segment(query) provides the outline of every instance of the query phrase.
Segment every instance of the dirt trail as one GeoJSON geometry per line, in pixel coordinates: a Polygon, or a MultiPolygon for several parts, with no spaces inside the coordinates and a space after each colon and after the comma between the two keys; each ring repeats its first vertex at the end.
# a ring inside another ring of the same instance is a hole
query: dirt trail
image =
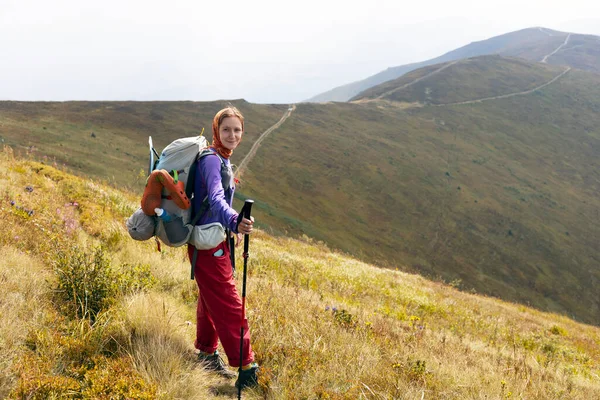
{"type": "Polygon", "coordinates": [[[570,38],[571,34],[569,33],[566,38],[564,42],[552,52],[549,54],[543,57],[543,59],[539,62],[543,63],[546,63],[548,58],[553,55],[555,54],[565,46],[568,42],[570,38]]]}
{"type": "Polygon", "coordinates": [[[543,33],[547,34],[549,36],[553,36],[555,35],[550,32],[548,32],[545,28],[539,27],[538,26],[538,30],[543,33]]]}
{"type": "Polygon", "coordinates": [[[443,66],[433,71],[402,86],[393,89],[389,91],[382,94],[374,99],[372,100],[377,100],[381,99],[386,96],[395,92],[406,88],[423,80],[432,76],[457,63],[459,61],[457,60],[443,66]]]}
{"type": "Polygon", "coordinates": [[[526,91],[518,92],[497,96],[467,101],[453,103],[439,104],[431,105],[438,107],[454,105],[458,105],[478,103],[485,101],[492,100],[508,98],[516,96],[529,94],[541,89],[553,83],[571,70],[571,67],[567,67],[564,71],[559,74],[549,81],[539,86],[532,89],[526,91]]]}
{"type": "Polygon", "coordinates": [[[262,133],[253,145],[248,153],[240,163],[236,171],[236,178],[241,177],[245,169],[249,163],[255,155],[262,142],[271,132],[280,127],[296,108],[296,106],[292,104],[287,110],[280,120],[262,133]]]}

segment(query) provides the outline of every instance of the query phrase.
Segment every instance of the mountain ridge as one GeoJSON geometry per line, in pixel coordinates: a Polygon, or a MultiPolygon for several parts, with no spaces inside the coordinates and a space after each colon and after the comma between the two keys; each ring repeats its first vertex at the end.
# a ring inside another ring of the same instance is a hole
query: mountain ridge
{"type": "Polygon", "coordinates": [[[364,101],[383,100],[432,105],[439,105],[464,104],[475,101],[498,99],[520,94],[525,94],[541,89],[564,75],[570,68],[565,69],[560,67],[531,63],[519,58],[510,58],[497,55],[484,55],[425,67],[371,88],[354,97],[350,101],[364,101]],[[488,77],[486,81],[480,82],[476,85],[469,81],[483,78],[488,77]],[[439,90],[445,90],[445,93],[438,94],[439,90]],[[469,89],[469,93],[462,93],[465,89],[469,89]]]}
{"type": "MultiPolygon", "coordinates": [[[[348,101],[363,91],[383,83],[397,78],[411,71],[430,65],[488,54],[498,54],[507,56],[523,58],[532,61],[541,61],[563,44],[569,33],[550,30],[542,27],[535,27],[516,31],[493,37],[489,39],[474,42],[429,60],[389,68],[379,73],[359,81],[343,85],[308,99],[307,102],[348,101]]],[[[569,49],[566,56],[562,54],[553,56],[550,63],[600,72],[600,44],[596,45],[594,38],[600,39],[596,36],[570,33],[576,40],[572,46],[580,46],[569,49]],[[591,55],[586,53],[590,48],[594,49],[591,55]]]]}

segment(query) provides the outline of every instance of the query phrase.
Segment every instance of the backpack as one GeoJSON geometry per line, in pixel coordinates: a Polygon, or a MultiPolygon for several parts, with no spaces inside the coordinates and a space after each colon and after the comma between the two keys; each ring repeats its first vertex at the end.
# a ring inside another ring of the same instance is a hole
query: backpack
{"type": "Polygon", "coordinates": [[[218,222],[199,226],[195,224],[209,207],[207,197],[199,210],[193,210],[192,203],[197,162],[200,158],[211,155],[219,157],[221,164],[221,175],[224,191],[229,189],[233,175],[231,168],[226,166],[222,158],[208,148],[208,142],[204,136],[195,136],[175,140],[166,147],[159,157],[153,147],[151,137],[149,138],[150,152],[149,174],[140,207],[127,221],[127,226],[130,236],[136,240],[147,240],[154,236],[167,246],[178,247],[191,242],[197,249],[209,249],[215,247],[226,238],[225,228],[218,222]]]}

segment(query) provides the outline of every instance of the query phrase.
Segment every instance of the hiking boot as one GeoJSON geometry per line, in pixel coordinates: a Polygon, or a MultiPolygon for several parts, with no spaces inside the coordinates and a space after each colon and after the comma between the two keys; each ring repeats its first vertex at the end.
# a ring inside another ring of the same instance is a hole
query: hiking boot
{"type": "Polygon", "coordinates": [[[258,385],[258,378],[257,373],[259,369],[258,365],[254,363],[254,365],[250,369],[246,370],[240,370],[238,378],[235,383],[235,387],[239,389],[248,388],[254,387],[258,385]]]}
{"type": "Polygon", "coordinates": [[[236,376],[236,374],[228,369],[226,364],[217,351],[215,351],[212,355],[207,355],[201,352],[198,355],[198,361],[202,364],[205,369],[216,372],[222,376],[229,378],[232,378],[236,376]]]}

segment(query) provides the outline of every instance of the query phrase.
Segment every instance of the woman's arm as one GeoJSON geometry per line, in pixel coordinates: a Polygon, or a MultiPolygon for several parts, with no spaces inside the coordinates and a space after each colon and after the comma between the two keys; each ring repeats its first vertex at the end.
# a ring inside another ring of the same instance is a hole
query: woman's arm
{"type": "Polygon", "coordinates": [[[234,231],[236,226],[238,214],[228,203],[222,186],[221,173],[221,161],[218,156],[207,155],[202,158],[200,165],[200,176],[207,189],[207,195],[210,208],[209,207],[210,220],[216,220],[221,223],[224,227],[234,231]]]}

